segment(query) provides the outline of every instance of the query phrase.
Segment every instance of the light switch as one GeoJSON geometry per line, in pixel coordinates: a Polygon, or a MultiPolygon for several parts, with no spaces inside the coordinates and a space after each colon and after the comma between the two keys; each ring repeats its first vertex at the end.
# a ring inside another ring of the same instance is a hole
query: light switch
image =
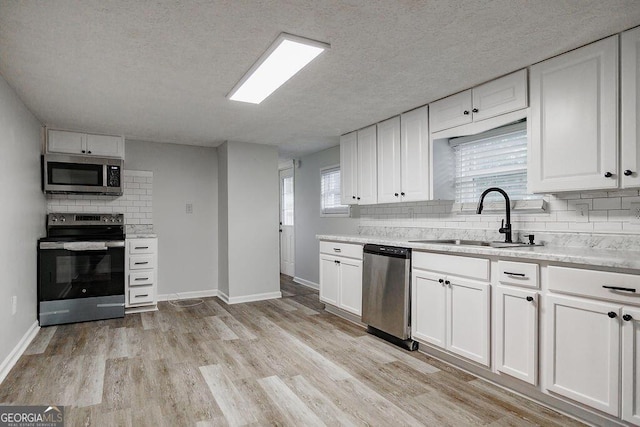
{"type": "Polygon", "coordinates": [[[193,214],[193,204],[191,202],[187,202],[186,205],[186,214],[193,214]]]}

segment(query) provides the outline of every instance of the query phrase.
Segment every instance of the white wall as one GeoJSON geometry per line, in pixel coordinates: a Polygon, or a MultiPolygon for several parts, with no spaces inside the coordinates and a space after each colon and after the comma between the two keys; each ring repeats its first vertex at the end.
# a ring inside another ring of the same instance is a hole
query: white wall
{"type": "Polygon", "coordinates": [[[42,145],[41,124],[28,110],[5,80],[0,75],[0,196],[4,202],[0,211],[1,236],[0,253],[0,364],[6,358],[37,319],[37,240],[45,235],[45,198],[41,190],[40,158],[42,145]],[[17,295],[17,313],[12,316],[11,297],[17,295]]]}
{"type": "Polygon", "coordinates": [[[125,169],[153,171],[153,215],[154,231],[158,236],[158,275],[159,295],[199,291],[208,291],[217,289],[218,231],[218,167],[217,150],[212,148],[126,140],[125,169]],[[186,214],[186,203],[193,204],[193,214],[186,214]]]}
{"type": "Polygon", "coordinates": [[[278,156],[276,147],[266,145],[237,142],[226,142],[220,150],[226,150],[227,223],[228,289],[226,296],[231,303],[246,300],[280,297],[279,272],[279,234],[278,230],[279,210],[278,156]]]}
{"type": "MultiPolygon", "coordinates": [[[[300,158],[300,167],[294,169],[294,189],[295,217],[294,221],[295,237],[295,277],[315,284],[319,284],[319,245],[316,234],[358,234],[358,218],[334,218],[320,217],[320,169],[336,165],[340,162],[340,154],[339,145],[338,146],[300,158]]],[[[356,216],[358,207],[354,207],[352,211],[352,216],[356,216]]]]}

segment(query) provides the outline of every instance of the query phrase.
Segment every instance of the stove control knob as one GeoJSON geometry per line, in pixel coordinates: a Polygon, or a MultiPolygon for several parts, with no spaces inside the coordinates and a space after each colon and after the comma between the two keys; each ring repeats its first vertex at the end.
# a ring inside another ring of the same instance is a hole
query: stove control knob
{"type": "Polygon", "coordinates": [[[104,217],[103,220],[103,222],[108,222],[108,218],[104,217]]]}
{"type": "Polygon", "coordinates": [[[57,217],[52,217],[51,220],[53,222],[57,222],[57,217]]]}
{"type": "Polygon", "coordinates": [[[120,217],[118,217],[117,222],[121,223],[122,222],[122,218],[120,217]]]}
{"type": "Polygon", "coordinates": [[[61,219],[60,220],[61,222],[65,222],[66,220],[67,219],[63,216],[59,218],[61,219]]]}
{"type": "Polygon", "coordinates": [[[113,222],[114,224],[116,220],[113,216],[111,219],[112,224],[113,222]]]}

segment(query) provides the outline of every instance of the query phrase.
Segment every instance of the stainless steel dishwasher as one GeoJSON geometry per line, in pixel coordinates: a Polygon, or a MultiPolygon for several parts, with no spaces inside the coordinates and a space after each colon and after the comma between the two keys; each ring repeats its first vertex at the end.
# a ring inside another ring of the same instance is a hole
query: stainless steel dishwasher
{"type": "Polygon", "coordinates": [[[411,249],[405,248],[368,244],[364,246],[363,269],[362,322],[368,325],[368,331],[373,334],[411,351],[418,349],[418,343],[410,338],[410,301],[411,249]]]}

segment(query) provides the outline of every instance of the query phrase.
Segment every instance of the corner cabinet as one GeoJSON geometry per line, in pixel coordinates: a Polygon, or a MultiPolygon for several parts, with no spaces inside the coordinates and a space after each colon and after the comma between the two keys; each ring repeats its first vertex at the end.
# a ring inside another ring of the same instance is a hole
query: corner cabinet
{"type": "Polygon", "coordinates": [[[357,316],[361,316],[362,308],[362,265],[363,249],[361,245],[320,241],[320,284],[319,297],[321,301],[346,311],[357,316]]]}
{"type": "Polygon", "coordinates": [[[156,310],[157,306],[157,238],[126,238],[125,265],[125,273],[126,283],[125,290],[126,312],[129,313],[156,310]]]}
{"type": "Polygon", "coordinates": [[[490,301],[489,260],[483,259],[471,258],[414,251],[412,257],[412,338],[436,346],[485,366],[490,366],[490,301]],[[461,277],[462,273],[468,277],[461,277]]]}
{"type": "Polygon", "coordinates": [[[59,130],[47,129],[47,143],[46,145],[48,153],[59,153],[107,157],[124,158],[124,138],[121,136],[99,135],[59,130]]]}
{"type": "Polygon", "coordinates": [[[616,35],[534,65],[530,69],[531,107],[528,183],[530,192],[554,192],[599,189],[612,189],[618,187],[618,36],[616,35]]]}
{"type": "Polygon", "coordinates": [[[341,190],[341,200],[343,204],[377,204],[377,139],[376,126],[374,125],[342,136],[340,142],[341,190]]]}

